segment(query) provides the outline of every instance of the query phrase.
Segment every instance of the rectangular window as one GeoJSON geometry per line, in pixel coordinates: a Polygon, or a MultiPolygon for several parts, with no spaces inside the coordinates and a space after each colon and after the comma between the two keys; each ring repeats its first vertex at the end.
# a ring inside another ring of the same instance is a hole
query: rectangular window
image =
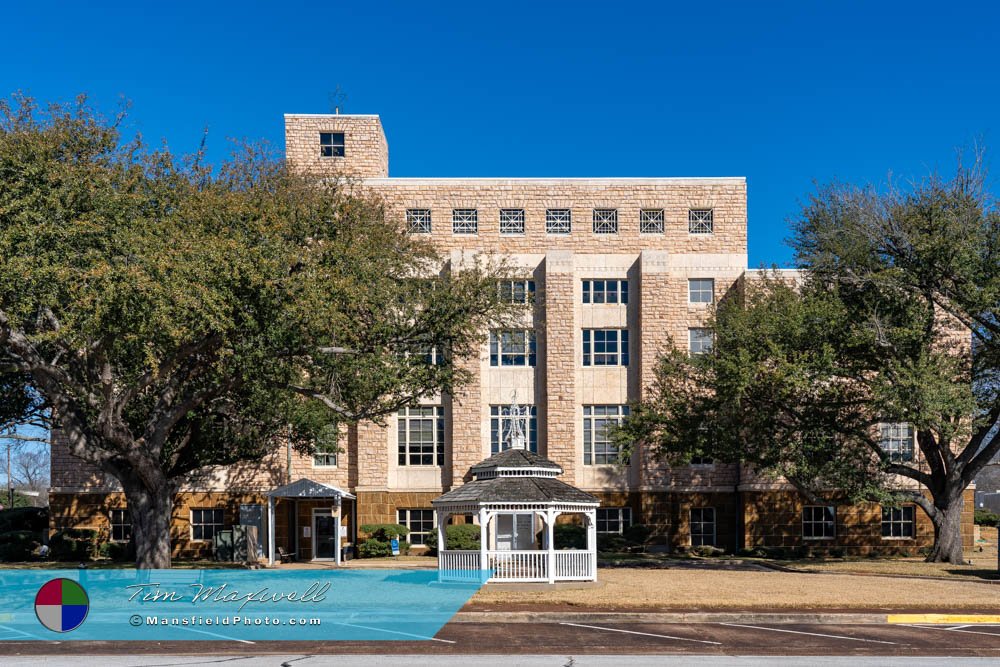
{"type": "Polygon", "coordinates": [[[889,456],[891,463],[913,462],[914,457],[914,433],[911,425],[905,422],[898,423],[883,423],[879,425],[880,431],[880,446],[889,456]]]}
{"type": "Polygon", "coordinates": [[[629,407],[625,405],[595,405],[583,407],[584,461],[584,465],[598,465],[622,463],[628,462],[621,460],[621,453],[617,444],[611,440],[610,428],[621,423],[623,419],[629,415],[629,407]]]}
{"type": "Polygon", "coordinates": [[[598,508],[596,512],[596,530],[599,533],[612,534],[622,534],[624,530],[632,525],[632,513],[630,507],[612,507],[610,508],[598,508]]]}
{"type": "Polygon", "coordinates": [[[534,331],[530,329],[523,330],[508,330],[490,331],[490,365],[494,367],[534,367],[536,363],[536,343],[534,331]]]}
{"type": "Polygon", "coordinates": [[[836,515],[834,506],[804,506],[802,513],[802,535],[804,539],[831,539],[835,537],[836,529],[836,515]]]}
{"type": "Polygon", "coordinates": [[[689,234],[712,234],[714,226],[714,218],[713,209],[689,209],[689,234]]]}
{"type": "Polygon", "coordinates": [[[525,233],[525,213],[524,209],[500,209],[499,230],[501,235],[519,235],[525,233]]]}
{"type": "Polygon", "coordinates": [[[424,345],[419,347],[417,353],[423,362],[432,366],[442,366],[446,364],[446,359],[444,353],[435,346],[424,345]]]}
{"type": "Polygon", "coordinates": [[[703,507],[699,508],[691,508],[690,513],[690,528],[691,546],[715,546],[716,542],[716,515],[715,508],[711,507],[703,507]]]}
{"type": "Polygon", "coordinates": [[[660,234],[664,233],[664,213],[663,209],[644,209],[640,211],[640,233],[647,234],[660,234]]]}
{"type": "Polygon", "coordinates": [[[435,528],[435,518],[433,509],[399,509],[397,512],[397,523],[410,529],[406,539],[413,545],[426,545],[427,536],[430,531],[435,528]]]}
{"type": "Polygon", "coordinates": [[[331,424],[324,427],[314,443],[315,449],[313,456],[313,467],[334,467],[338,465],[339,439],[340,434],[338,425],[331,424]]]}
{"type": "Polygon", "coordinates": [[[511,415],[510,406],[491,406],[491,455],[512,447],[511,436],[515,431],[514,426],[515,418],[521,421],[519,426],[526,439],[525,448],[533,452],[537,452],[537,408],[533,406],[520,406],[522,410],[526,410],[528,414],[515,417],[511,415]]]}
{"type": "Polygon", "coordinates": [[[217,531],[223,529],[224,515],[224,510],[220,508],[213,508],[209,509],[191,509],[191,539],[195,541],[212,541],[217,531]]]}
{"type": "Polygon", "coordinates": [[[583,280],[583,304],[619,304],[626,305],[628,301],[628,280],[583,280]]]}
{"type": "Polygon", "coordinates": [[[593,209],[593,232],[596,234],[618,234],[618,222],[617,209],[593,209]]]}
{"type": "Polygon", "coordinates": [[[571,209],[546,209],[546,232],[550,234],[571,234],[571,209]]]}
{"type": "Polygon", "coordinates": [[[882,537],[886,539],[911,539],[915,537],[915,506],[910,505],[899,507],[882,507],[881,530],[882,537]]]}
{"type": "Polygon", "coordinates": [[[534,302],[535,288],[535,282],[531,280],[500,281],[498,288],[501,299],[509,303],[529,304],[534,302]]]}
{"type": "Polygon", "coordinates": [[[471,234],[473,235],[478,233],[478,213],[477,209],[453,209],[453,213],[452,217],[453,223],[453,234],[471,234]]]}
{"type": "Polygon", "coordinates": [[[689,355],[694,356],[707,353],[711,351],[714,343],[714,338],[712,329],[708,328],[689,328],[689,355]]]}
{"type": "Polygon", "coordinates": [[[714,300],[714,279],[708,278],[688,279],[689,293],[689,303],[694,304],[711,304],[714,300]]]}
{"type": "Polygon", "coordinates": [[[583,366],[628,366],[629,362],[628,339],[628,329],[583,329],[583,366]]]}
{"type": "Polygon", "coordinates": [[[320,132],[320,157],[344,157],[345,153],[345,135],[341,132],[320,132]]]}
{"type": "Polygon", "coordinates": [[[696,455],[691,457],[690,462],[690,466],[709,466],[714,465],[714,460],[712,457],[696,455]]]}
{"type": "Polygon", "coordinates": [[[408,233],[431,233],[432,229],[431,218],[431,209],[406,209],[406,223],[408,233]]]}
{"type": "Polygon", "coordinates": [[[128,542],[131,538],[131,518],[129,510],[125,509],[112,509],[109,516],[110,522],[110,539],[114,542],[128,542]]]}
{"type": "Polygon", "coordinates": [[[442,406],[414,406],[400,409],[397,415],[398,453],[398,466],[444,466],[444,412],[442,406]]]}

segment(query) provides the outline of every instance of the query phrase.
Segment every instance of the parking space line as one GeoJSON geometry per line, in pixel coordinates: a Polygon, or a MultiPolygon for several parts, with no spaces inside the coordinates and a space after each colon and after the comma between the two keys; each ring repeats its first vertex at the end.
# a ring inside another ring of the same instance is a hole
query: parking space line
{"type": "Polygon", "coordinates": [[[623,633],[669,639],[673,640],[694,642],[715,645],[722,645],[722,643],[714,641],[693,639],[666,635],[627,630],[621,629],[596,626],[565,622],[561,622],[560,625],[577,627],[623,633]]]}
{"type": "MultiPolygon", "coordinates": [[[[398,631],[381,628],[343,622],[335,622],[336,625],[340,625],[357,628],[376,631],[404,636],[422,640],[430,640],[445,643],[454,644],[458,643],[455,641],[442,639],[398,631]]],[[[370,640],[362,640],[365,641],[372,641],[370,640]]]]}
{"type": "Polygon", "coordinates": [[[829,638],[849,640],[862,642],[895,645],[898,643],[888,641],[867,639],[841,635],[834,635],[801,631],[758,626],[729,623],[719,623],[719,625],[734,627],[748,628],[767,631],[780,632],[829,638]]]}
{"type": "Polygon", "coordinates": [[[960,633],[984,635],[1000,638],[1000,632],[986,632],[963,629],[970,626],[960,626],[949,628],[932,625],[899,624],[898,624],[904,627],[908,627],[920,629],[930,629],[948,632],[956,632],[960,633]]]}

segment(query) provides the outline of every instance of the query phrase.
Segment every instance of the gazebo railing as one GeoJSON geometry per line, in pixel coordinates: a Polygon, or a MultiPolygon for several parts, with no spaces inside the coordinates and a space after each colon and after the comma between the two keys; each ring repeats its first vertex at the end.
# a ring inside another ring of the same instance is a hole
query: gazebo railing
{"type": "MultiPolygon", "coordinates": [[[[549,582],[549,552],[545,550],[486,550],[487,563],[484,569],[494,571],[489,582],[549,582]]],[[[447,580],[477,580],[480,573],[480,552],[469,550],[446,550],[439,553],[439,569],[447,580]]],[[[559,550],[554,553],[555,558],[554,577],[555,581],[570,580],[592,580],[594,576],[592,555],[587,550],[559,550]]]]}
{"type": "Polygon", "coordinates": [[[590,580],[594,578],[592,554],[585,550],[557,550],[555,554],[555,580],[590,580]]]}
{"type": "Polygon", "coordinates": [[[489,569],[494,570],[490,581],[501,581],[522,582],[547,581],[548,552],[536,550],[489,550],[487,553],[489,569]]]}
{"type": "MultiPolygon", "coordinates": [[[[439,570],[445,570],[458,573],[468,571],[475,571],[476,578],[478,578],[480,569],[480,552],[477,550],[445,550],[440,553],[438,566],[439,570]]],[[[461,577],[462,575],[456,573],[455,577],[461,577]]]]}

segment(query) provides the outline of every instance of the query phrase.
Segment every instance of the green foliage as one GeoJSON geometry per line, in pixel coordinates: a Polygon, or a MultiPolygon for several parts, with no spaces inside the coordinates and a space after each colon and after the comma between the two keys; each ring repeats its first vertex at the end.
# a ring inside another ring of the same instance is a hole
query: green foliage
{"type": "Polygon", "coordinates": [[[134,557],[134,552],[130,547],[130,543],[115,542],[107,541],[99,544],[97,550],[97,555],[101,558],[105,558],[119,562],[132,560],[134,557]]]}
{"type": "Polygon", "coordinates": [[[646,525],[640,524],[634,524],[624,529],[622,536],[624,539],[633,544],[640,545],[645,544],[649,539],[652,534],[652,529],[646,525]]]}
{"type": "Polygon", "coordinates": [[[359,546],[359,556],[363,558],[372,558],[387,557],[391,555],[391,545],[387,542],[370,538],[363,541],[359,546]]]}
{"type": "Polygon", "coordinates": [[[384,541],[388,541],[394,538],[400,539],[406,537],[409,533],[409,528],[400,524],[365,524],[360,527],[361,532],[367,534],[372,538],[384,541]]]}
{"type": "Polygon", "coordinates": [[[398,524],[363,524],[359,530],[369,536],[359,544],[359,556],[364,557],[384,557],[392,555],[390,541],[395,538],[399,540],[400,555],[406,555],[409,551],[409,545],[405,538],[409,533],[409,529],[405,526],[398,524]]]}
{"type": "Polygon", "coordinates": [[[51,559],[72,561],[70,560],[85,561],[90,560],[96,554],[98,535],[97,531],[90,529],[71,529],[58,530],[49,541],[51,559]]]}
{"type": "MultiPolygon", "coordinates": [[[[480,526],[473,524],[455,524],[446,526],[445,537],[447,550],[478,550],[480,546],[480,526]]],[[[429,531],[425,544],[429,547],[431,553],[437,553],[438,530],[435,528],[429,531]]]]}
{"type": "Polygon", "coordinates": [[[0,511],[0,534],[12,531],[32,531],[39,534],[48,529],[48,508],[22,507],[0,511]]]}
{"type": "Polygon", "coordinates": [[[30,559],[33,551],[40,543],[40,533],[30,530],[15,530],[0,533],[0,561],[9,562],[25,561],[30,559]]]}
{"type": "Polygon", "coordinates": [[[996,527],[1000,521],[1000,515],[986,508],[977,508],[974,512],[974,521],[976,525],[996,527]]]}
{"type": "Polygon", "coordinates": [[[587,532],[585,527],[576,524],[564,523],[556,523],[553,528],[554,544],[556,549],[586,549],[587,543],[587,532]]]}

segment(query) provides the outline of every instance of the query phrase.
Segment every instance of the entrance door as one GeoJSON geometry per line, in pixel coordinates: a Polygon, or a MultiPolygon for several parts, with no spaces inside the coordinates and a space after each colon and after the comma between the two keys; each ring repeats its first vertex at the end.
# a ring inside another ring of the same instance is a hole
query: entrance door
{"type": "Polygon", "coordinates": [[[333,560],[336,556],[335,548],[337,537],[337,527],[331,509],[313,509],[313,560],[333,560]]]}
{"type": "Polygon", "coordinates": [[[267,534],[264,529],[264,509],[262,505],[258,504],[240,504],[239,525],[255,526],[257,529],[257,542],[255,546],[258,555],[267,554],[267,534]]]}
{"type": "Polygon", "coordinates": [[[496,550],[532,550],[534,546],[534,516],[530,513],[518,513],[516,514],[500,514],[496,516],[496,550]]]}

